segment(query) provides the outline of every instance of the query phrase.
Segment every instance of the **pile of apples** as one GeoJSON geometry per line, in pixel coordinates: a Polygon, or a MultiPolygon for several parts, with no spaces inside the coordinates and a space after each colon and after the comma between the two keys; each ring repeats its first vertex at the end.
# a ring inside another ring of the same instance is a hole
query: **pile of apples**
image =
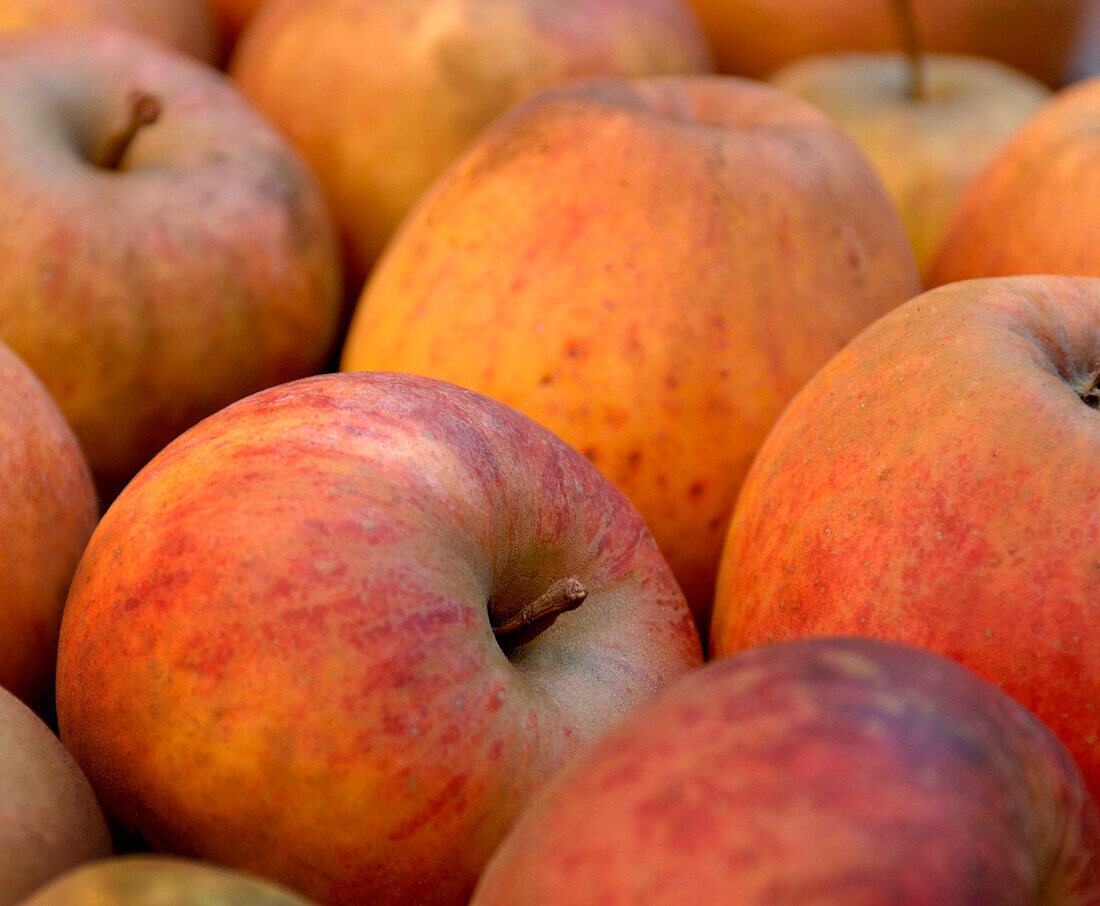
{"type": "Polygon", "coordinates": [[[1100,0],[0,0],[0,561],[0,906],[522,906],[715,903],[867,906],[1100,903],[1100,0]]]}

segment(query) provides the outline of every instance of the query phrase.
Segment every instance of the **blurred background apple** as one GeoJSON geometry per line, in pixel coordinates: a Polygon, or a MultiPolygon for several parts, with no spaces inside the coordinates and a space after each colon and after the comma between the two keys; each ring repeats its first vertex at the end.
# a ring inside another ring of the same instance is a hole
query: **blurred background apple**
{"type": "Polygon", "coordinates": [[[36,375],[4,343],[0,342],[0,512],[0,684],[44,715],[52,710],[57,641],[64,602],[76,566],[100,514],[91,475],[77,440],[54,401],[36,375]]]}
{"type": "MultiPolygon", "coordinates": [[[[799,58],[818,53],[836,51],[877,51],[898,49],[902,39],[892,0],[690,0],[702,21],[721,71],[760,78],[799,58]]],[[[1078,37],[1097,0],[911,0],[928,51],[985,56],[1005,62],[1056,88],[1065,82],[1078,37]]]]}
{"type": "Polygon", "coordinates": [[[901,212],[924,280],[933,256],[965,190],[1027,118],[1053,94],[1050,87],[1018,70],[985,57],[917,52],[911,55],[900,52],[837,52],[804,57],[773,73],[769,82],[813,102],[854,137],[876,169],[901,212]]]}
{"type": "Polygon", "coordinates": [[[1093,76],[1063,88],[1034,112],[972,182],[948,225],[929,267],[929,284],[938,285],[972,278],[1043,273],[1100,276],[1100,76],[1093,76]]]}
{"type": "Polygon", "coordinates": [[[342,264],[334,225],[313,174],[287,140],[256,111],[222,72],[161,44],[121,30],[73,28],[15,31],[0,36],[0,260],[19,264],[0,268],[0,335],[42,379],[77,435],[106,503],[162,445],[206,415],[255,390],[318,371],[325,365],[337,340],[342,304],[342,264]]]}
{"type": "Polygon", "coordinates": [[[25,704],[0,687],[0,869],[0,906],[14,906],[36,889],[77,866],[112,854],[113,847],[107,821],[86,778],[48,725],[25,704]]]}
{"type": "Polygon", "coordinates": [[[200,861],[138,853],[94,860],[64,873],[38,889],[18,906],[311,906],[311,902],[282,887],[247,874],[200,861]]]}
{"type": "Polygon", "coordinates": [[[229,71],[247,95],[284,131],[315,169],[341,227],[353,283],[361,282],[389,237],[417,198],[488,122],[522,97],[567,77],[597,74],[633,76],[710,70],[711,58],[700,25],[686,0],[268,0],[248,23],[230,60],[229,71]]]}
{"type": "Polygon", "coordinates": [[[84,26],[107,26],[125,29],[159,41],[209,63],[215,63],[221,54],[223,45],[218,25],[206,0],[0,0],[0,32],[33,27],[84,26]]]}

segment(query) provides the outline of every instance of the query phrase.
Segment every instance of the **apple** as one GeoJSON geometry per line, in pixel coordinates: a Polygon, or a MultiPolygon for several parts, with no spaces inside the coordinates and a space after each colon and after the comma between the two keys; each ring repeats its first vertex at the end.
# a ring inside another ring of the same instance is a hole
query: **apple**
{"type": "Polygon", "coordinates": [[[106,819],[84,775],[43,719],[7,690],[0,688],[0,807],[0,906],[13,906],[37,888],[85,861],[108,856],[114,851],[106,819]]]}
{"type": "Polygon", "coordinates": [[[295,0],[270,0],[256,13],[240,36],[227,68],[242,89],[296,144],[319,176],[343,233],[346,260],[358,286],[410,207],[485,125],[514,103],[534,91],[570,77],[599,74],[627,76],[711,70],[710,52],[698,20],[685,0],[295,0]]]}
{"type": "Polygon", "coordinates": [[[1096,240],[1100,225],[1100,142],[1096,141],[1100,123],[1100,75],[1064,87],[1032,114],[969,187],[945,232],[930,268],[930,284],[935,285],[975,278],[1041,273],[1100,276],[1100,248],[1096,240]]]}
{"type": "Polygon", "coordinates": [[[1090,6],[1083,22],[1079,28],[1067,70],[1066,82],[1069,83],[1094,76],[1100,75],[1100,3],[1093,2],[1090,6]]]}
{"type": "Polygon", "coordinates": [[[261,391],[214,414],[173,441],[136,476],[103,517],[82,558],[66,606],[59,648],[57,707],[59,731],[113,819],[156,851],[201,858],[275,880],[325,904],[465,904],[481,867],[535,789],[616,717],[702,661],[702,646],[683,595],[635,508],[588,461],[550,432],[502,404],[458,387],[408,374],[323,374],[261,391]]]}
{"type": "Polygon", "coordinates": [[[265,0],[208,0],[208,4],[218,22],[222,39],[222,46],[228,58],[246,23],[265,0]]]}
{"type": "Polygon", "coordinates": [[[67,872],[37,890],[18,906],[311,906],[310,902],[285,888],[252,876],[200,861],[141,853],[123,855],[89,862],[67,872]]]}
{"type": "Polygon", "coordinates": [[[812,105],[774,87],[735,77],[689,75],[637,79],[591,78],[544,90],[496,120],[415,208],[379,262],[356,305],[341,354],[342,370],[394,370],[425,374],[487,394],[523,411],[582,451],[629,496],[648,523],[703,628],[707,624],[722,539],[741,479],[772,422],[800,386],[851,337],[881,314],[920,292],[920,277],[899,214],[865,157],[848,136],[812,105]]]}
{"type": "Polygon", "coordinates": [[[899,906],[903,904],[1044,904],[1062,906],[1100,902],[1100,819],[1074,762],[1052,732],[1011,698],[950,660],[912,647],[871,639],[831,638],[782,643],[719,659],[677,680],[609,729],[550,783],[520,818],[487,866],[469,906],[626,906],[632,904],[736,903],[742,906],[899,906]]]}
{"type": "Polygon", "coordinates": [[[111,26],[135,32],[159,41],[208,63],[214,63],[221,51],[219,30],[206,0],[0,0],[0,32],[37,27],[86,26],[111,26]]]}
{"type": "Polygon", "coordinates": [[[332,353],[343,314],[342,267],[335,227],[314,177],[292,146],[250,105],[224,73],[136,35],[115,30],[74,28],[25,31],[0,36],[0,259],[19,264],[0,269],[0,336],[26,361],[48,387],[80,441],[106,502],[157,450],[200,418],[253,391],[322,370],[332,353]]]}
{"type": "Polygon", "coordinates": [[[722,556],[709,642],[713,657],[788,638],[851,633],[909,642],[957,659],[1007,691],[1052,728],[1076,758],[1095,797],[1100,790],[1100,472],[1100,278],[1037,275],[964,281],[928,291],[880,319],[826,364],[791,402],[762,447],[742,488],[722,556]]]}
{"type": "Polygon", "coordinates": [[[38,377],[5,344],[0,343],[0,449],[0,624],[0,685],[41,713],[48,711],[52,700],[57,641],[63,608],[70,581],[99,516],[99,506],[89,469],[73,432],[38,377]]]}
{"type": "MultiPolygon", "coordinates": [[[[899,0],[689,0],[704,25],[720,71],[761,79],[799,58],[825,52],[896,50],[903,43],[896,10],[899,0]]],[[[1096,0],[912,0],[912,6],[925,48],[930,51],[990,57],[1022,70],[1055,88],[1064,84],[1080,34],[1096,0]]]]}
{"type": "Polygon", "coordinates": [[[927,278],[929,263],[966,188],[1022,124],[1053,94],[1043,82],[987,57],[922,53],[914,58],[899,52],[874,52],[836,52],[801,58],[772,74],[768,81],[815,104],[846,130],[862,148],[882,178],[901,213],[923,275],[927,278]]]}

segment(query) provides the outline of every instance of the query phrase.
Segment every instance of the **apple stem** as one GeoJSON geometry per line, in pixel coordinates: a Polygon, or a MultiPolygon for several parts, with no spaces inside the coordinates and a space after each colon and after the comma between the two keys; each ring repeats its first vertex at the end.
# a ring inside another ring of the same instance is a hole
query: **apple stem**
{"type": "Polygon", "coordinates": [[[109,170],[119,170],[124,157],[138,132],[144,127],[156,122],[162,111],[161,101],[154,95],[140,89],[132,92],[129,98],[129,118],[122,129],[109,137],[93,161],[96,166],[109,170]]]}
{"type": "Polygon", "coordinates": [[[1092,375],[1088,384],[1080,394],[1082,400],[1090,407],[1100,409],[1100,369],[1097,369],[1092,375]]]}
{"type": "Polygon", "coordinates": [[[579,607],[588,595],[588,590],[576,576],[558,579],[541,595],[517,613],[499,620],[490,607],[490,620],[497,642],[506,650],[513,649],[529,641],[548,628],[561,614],[579,607]]]}
{"type": "Polygon", "coordinates": [[[916,100],[923,98],[925,94],[923,67],[923,52],[911,0],[893,0],[898,22],[901,28],[903,45],[909,61],[909,81],[907,89],[907,97],[916,100]]]}

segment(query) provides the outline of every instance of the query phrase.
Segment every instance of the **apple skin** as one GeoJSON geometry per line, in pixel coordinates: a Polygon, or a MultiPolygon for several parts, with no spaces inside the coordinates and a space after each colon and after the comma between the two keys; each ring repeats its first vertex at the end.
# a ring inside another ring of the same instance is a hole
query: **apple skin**
{"type": "Polygon", "coordinates": [[[313,175],[287,141],[253,109],[222,72],[135,35],[114,30],[72,28],[0,35],[0,258],[21,264],[0,270],[0,336],[29,364],[50,390],[80,440],[102,495],[107,502],[161,446],[202,417],[256,390],[320,371],[332,353],[343,314],[342,268],[334,225],[313,175]],[[160,99],[162,117],[138,133],[118,171],[93,166],[89,159],[127,120],[130,93],[140,87],[160,99]]]}
{"type": "Polygon", "coordinates": [[[1100,276],[1100,248],[1096,240],[1100,227],[1100,142],[1096,141],[1100,123],[1100,76],[1094,76],[1060,90],[1024,123],[969,187],[944,235],[930,268],[931,286],[975,278],[1040,273],[1100,276]]]}
{"type": "Polygon", "coordinates": [[[772,74],[768,82],[814,103],[847,131],[868,156],[899,208],[925,280],[931,260],[967,187],[1031,115],[1053,95],[1049,87],[1026,74],[986,57],[922,53],[920,67],[923,89],[917,99],[908,94],[912,63],[900,52],[873,53],[831,53],[802,58],[772,74]]]}
{"type": "Polygon", "coordinates": [[[112,855],[113,847],[106,819],[87,780],[47,724],[25,704],[5,689],[0,688],[0,817],[0,906],[13,906],[37,888],[86,861],[112,855]]]}
{"type": "Polygon", "coordinates": [[[640,79],[588,79],[540,92],[495,121],[411,213],[364,288],[346,334],[340,368],[422,373],[485,393],[527,413],[581,451],[625,491],[650,526],[703,628],[707,625],[721,544],[739,484],[758,446],[787,401],[817,368],[873,319],[921,291],[919,274],[898,213],[862,152],[815,107],[774,87],[731,77],[690,75],[640,79]]]}
{"type": "Polygon", "coordinates": [[[65,599],[74,571],[99,517],[99,506],[89,470],[74,434],[38,377],[4,343],[0,343],[0,452],[0,593],[0,685],[43,714],[52,700],[57,641],[65,599]]]}
{"type": "Polygon", "coordinates": [[[212,11],[219,25],[222,38],[222,46],[227,60],[242,30],[253,14],[267,0],[208,0],[208,5],[212,11]]]}
{"type": "Polygon", "coordinates": [[[733,902],[743,906],[915,906],[919,904],[1094,904],[1100,901],[1100,820],[1074,763],[1054,734],[1012,699],[950,660],[911,647],[872,639],[831,638],[788,642],[721,658],[678,680],[620,721],[562,771],[524,813],[488,864],[470,906],[611,906],[733,902]]]}
{"type": "Polygon", "coordinates": [[[681,591],[636,510],[588,461],[540,426],[494,400],[449,385],[404,374],[327,374],[262,391],[208,418],[169,445],[136,476],[103,517],[78,568],[62,621],[57,686],[59,732],[119,827],[134,829],[154,850],[202,858],[274,879],[324,904],[464,904],[485,860],[534,790],[611,720],[703,660],[699,635],[681,591]],[[575,574],[588,587],[588,599],[529,642],[505,653],[489,625],[489,605],[507,615],[542,594],[554,580],[575,574]]]}
{"type": "Polygon", "coordinates": [[[40,27],[105,26],[131,31],[160,42],[207,63],[215,64],[222,52],[220,29],[206,0],[0,0],[0,32],[40,27]]]}
{"type": "Polygon", "coordinates": [[[141,853],[123,855],[89,862],[62,875],[37,890],[18,906],[311,906],[311,902],[282,887],[252,876],[195,860],[141,853]]]}
{"type": "Polygon", "coordinates": [[[711,655],[720,656],[763,643],[807,636],[849,634],[882,637],[917,644],[958,660],[1007,691],[1052,728],[1076,758],[1094,796],[1100,793],[1100,628],[1100,411],[1085,402],[1089,383],[1100,370],[1100,279],[1045,275],[965,281],[929,291],[876,322],[822,368],[791,403],[761,449],[742,488],[723,553],[710,636],[711,655]]]}
{"type": "MultiPolygon", "coordinates": [[[[902,45],[901,27],[893,3],[876,0],[691,0],[708,36],[720,71],[763,79],[780,68],[806,56],[837,51],[893,51],[902,45]]],[[[1064,84],[1077,53],[1077,41],[1096,0],[911,0],[921,44],[927,51],[991,57],[1021,70],[1056,88],[1064,84]]]]}
{"type": "Polygon", "coordinates": [[[628,76],[712,70],[710,52],[697,19],[685,0],[268,0],[242,32],[227,68],[244,92],[293,140],[321,179],[344,236],[345,255],[355,282],[361,285],[379,253],[416,200],[492,119],[532,92],[571,77],[590,75],[628,76]]]}

